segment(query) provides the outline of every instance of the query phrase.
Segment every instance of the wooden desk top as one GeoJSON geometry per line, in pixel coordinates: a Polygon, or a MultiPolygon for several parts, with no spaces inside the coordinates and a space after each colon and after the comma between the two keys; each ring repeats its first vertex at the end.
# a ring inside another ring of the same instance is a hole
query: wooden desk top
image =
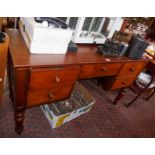
{"type": "MultiPolygon", "coordinates": [[[[15,67],[26,67],[31,66],[29,67],[42,66],[49,66],[64,65],[83,64],[103,63],[125,62],[134,61],[135,61],[125,56],[115,57],[106,57],[101,55],[96,52],[97,50],[97,46],[95,45],[85,45],[79,44],[78,47],[78,51],[74,53],[75,52],[68,52],[65,54],[31,54],[28,49],[22,36],[19,30],[11,29],[6,29],[6,33],[9,35],[10,39],[9,50],[11,54],[13,61],[14,68],[15,67]],[[110,62],[107,62],[106,60],[107,58],[110,59],[110,62]]],[[[146,59],[141,59],[139,60],[135,60],[138,61],[149,61],[146,59]]]]}

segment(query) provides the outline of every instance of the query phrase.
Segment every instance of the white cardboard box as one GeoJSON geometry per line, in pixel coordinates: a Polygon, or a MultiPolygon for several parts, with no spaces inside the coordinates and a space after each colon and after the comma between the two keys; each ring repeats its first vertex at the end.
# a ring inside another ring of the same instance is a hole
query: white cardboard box
{"type": "Polygon", "coordinates": [[[66,113],[61,115],[57,115],[50,109],[48,105],[44,105],[40,106],[48,121],[52,128],[55,128],[60,126],[67,122],[68,122],[90,111],[90,110],[95,102],[95,100],[93,96],[80,84],[76,84],[74,88],[73,93],[78,90],[78,92],[79,90],[81,94],[82,93],[89,103],[85,106],[80,107],[80,108],[75,110],[71,112],[66,113]]]}
{"type": "Polygon", "coordinates": [[[65,54],[67,51],[68,45],[72,37],[72,30],[68,29],[64,29],[48,27],[49,28],[42,27],[42,24],[40,23],[36,23],[34,20],[34,18],[30,18],[22,17],[24,18],[20,18],[19,27],[20,30],[23,37],[25,41],[27,46],[29,49],[31,53],[46,54],[65,54]]]}

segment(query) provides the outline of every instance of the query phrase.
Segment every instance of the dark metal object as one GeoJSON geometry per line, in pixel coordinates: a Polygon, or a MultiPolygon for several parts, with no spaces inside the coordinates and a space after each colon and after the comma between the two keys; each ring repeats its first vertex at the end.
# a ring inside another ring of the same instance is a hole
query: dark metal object
{"type": "Polygon", "coordinates": [[[68,47],[67,51],[72,52],[77,52],[78,47],[74,42],[70,41],[69,45],[68,43],[68,47]]]}
{"type": "Polygon", "coordinates": [[[51,17],[36,17],[34,18],[36,22],[41,23],[44,21],[47,21],[49,25],[53,25],[57,28],[67,29],[67,24],[63,21],[57,18],[51,17]]]}
{"type": "Polygon", "coordinates": [[[98,52],[104,55],[113,56],[120,56],[124,55],[128,47],[128,44],[120,42],[114,41],[106,40],[105,44],[102,44],[104,45],[98,47],[98,52]]]}
{"type": "Polygon", "coordinates": [[[141,38],[140,35],[133,35],[130,41],[129,42],[129,47],[126,52],[126,54],[129,58],[136,59],[140,59],[145,51],[145,50],[149,44],[148,43],[148,42],[141,38]]]}

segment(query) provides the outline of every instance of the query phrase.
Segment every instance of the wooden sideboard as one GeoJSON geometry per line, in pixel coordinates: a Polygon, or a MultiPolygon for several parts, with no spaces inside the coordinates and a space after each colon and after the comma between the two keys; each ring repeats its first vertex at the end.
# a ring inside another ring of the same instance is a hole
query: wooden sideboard
{"type": "Polygon", "coordinates": [[[107,57],[103,56],[96,52],[97,50],[96,45],[78,45],[78,52],[68,52],[62,55],[51,54],[30,54],[30,53],[19,31],[17,30],[11,30],[7,29],[6,31],[10,37],[9,52],[8,58],[9,62],[9,76],[10,92],[10,96],[13,102],[14,108],[15,127],[15,131],[20,134],[23,130],[24,114],[26,109],[34,106],[38,106],[44,104],[50,103],[54,101],[61,100],[69,97],[72,91],[74,84],[76,80],[92,78],[103,77],[107,77],[104,85],[106,89],[112,89],[125,88],[131,85],[135,80],[138,75],[144,68],[148,61],[149,60],[144,59],[138,60],[134,60],[130,59],[125,56],[119,57],[107,57]]]}
{"type": "Polygon", "coordinates": [[[0,43],[0,105],[2,101],[3,91],[4,84],[5,78],[6,65],[7,57],[8,50],[9,38],[7,34],[5,34],[5,42],[4,43],[0,43]]]}

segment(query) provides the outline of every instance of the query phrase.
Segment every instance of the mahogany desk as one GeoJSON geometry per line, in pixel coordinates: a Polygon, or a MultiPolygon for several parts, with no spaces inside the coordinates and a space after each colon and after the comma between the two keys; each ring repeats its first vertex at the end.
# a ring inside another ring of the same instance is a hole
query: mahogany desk
{"type": "Polygon", "coordinates": [[[127,56],[119,57],[105,57],[97,53],[97,49],[95,45],[78,45],[78,50],[76,53],[72,52],[68,52],[63,55],[48,54],[44,55],[38,54],[30,54],[30,53],[19,31],[17,30],[11,30],[7,29],[6,31],[10,37],[9,52],[8,58],[9,68],[9,73],[10,95],[14,105],[15,131],[20,134],[23,130],[24,114],[26,109],[34,106],[38,106],[67,98],[70,96],[72,89],[76,80],[83,79],[102,77],[108,77],[105,79],[106,83],[104,85],[106,89],[112,89],[125,88],[130,86],[135,80],[138,75],[144,68],[148,61],[143,59],[139,60],[132,60],[126,57],[127,56]],[[111,61],[106,61],[107,58],[111,61]]]}

